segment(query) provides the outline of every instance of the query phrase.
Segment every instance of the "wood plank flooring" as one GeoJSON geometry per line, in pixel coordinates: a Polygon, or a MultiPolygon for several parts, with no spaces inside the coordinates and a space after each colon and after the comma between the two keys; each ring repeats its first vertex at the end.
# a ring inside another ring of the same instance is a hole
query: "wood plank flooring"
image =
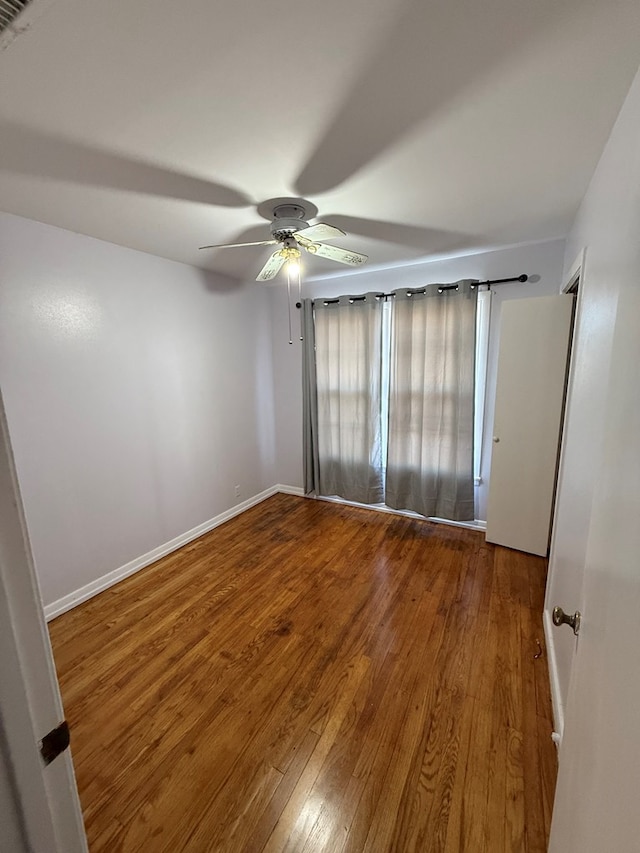
{"type": "Polygon", "coordinates": [[[318,501],[277,495],[50,623],[91,853],[238,851],[316,853],[409,851],[459,853],[532,853],[546,850],[556,771],[546,659],[533,657],[543,639],[541,620],[546,560],[486,544],[482,533],[318,501]]]}

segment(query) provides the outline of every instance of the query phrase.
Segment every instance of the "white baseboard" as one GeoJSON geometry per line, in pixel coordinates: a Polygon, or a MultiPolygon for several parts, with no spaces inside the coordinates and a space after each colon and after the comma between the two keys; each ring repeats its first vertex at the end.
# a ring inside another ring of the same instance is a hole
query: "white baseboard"
{"type": "Polygon", "coordinates": [[[150,551],[73,592],[45,606],[44,611],[47,622],[80,604],[165,556],[266,499],[279,492],[295,495],[304,495],[303,488],[277,484],[233,507],[164,544],[150,551]]]}
{"type": "Polygon", "coordinates": [[[559,677],[555,649],[555,640],[554,627],[552,623],[549,610],[545,609],[543,613],[543,624],[548,663],[549,676],[554,726],[554,732],[558,735],[554,740],[558,748],[561,746],[564,726],[564,713],[560,689],[559,677]]]}
{"type": "Polygon", "coordinates": [[[304,497],[305,495],[304,489],[302,487],[285,485],[283,484],[277,484],[274,488],[274,493],[281,493],[304,497]]]}

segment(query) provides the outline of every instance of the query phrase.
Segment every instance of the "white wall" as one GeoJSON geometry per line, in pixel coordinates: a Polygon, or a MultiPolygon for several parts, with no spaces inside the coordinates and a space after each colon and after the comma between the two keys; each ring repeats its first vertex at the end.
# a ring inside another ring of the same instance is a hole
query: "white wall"
{"type": "MultiPolygon", "coordinates": [[[[418,287],[437,282],[449,282],[467,278],[491,279],[513,277],[523,273],[540,278],[536,282],[506,284],[495,287],[492,302],[483,460],[483,482],[476,490],[476,514],[479,519],[485,520],[492,438],[500,312],[502,301],[509,299],[557,294],[561,285],[564,241],[558,240],[384,270],[362,270],[355,274],[338,276],[330,279],[309,281],[303,285],[303,297],[330,297],[342,294],[356,294],[368,291],[387,291],[402,287],[418,287]]],[[[277,285],[270,285],[272,323],[274,331],[273,352],[275,387],[277,482],[302,487],[301,406],[301,348],[296,334],[292,347],[288,343],[286,294],[277,285]]],[[[299,323],[296,310],[293,321],[299,323]]]]}
{"type": "Polygon", "coordinates": [[[253,496],[275,482],[270,334],[266,293],[253,283],[244,286],[184,265],[9,215],[0,214],[0,379],[43,600],[47,605],[253,496]],[[234,497],[234,485],[240,484],[241,498],[234,497]]]}
{"type": "MultiPolygon", "coordinates": [[[[625,262],[634,243],[629,244],[629,229],[623,219],[632,204],[635,188],[620,166],[610,164],[612,148],[625,144],[634,135],[631,128],[623,138],[618,127],[595,174],[568,238],[564,264],[566,278],[574,261],[585,252],[584,269],[580,284],[579,306],[572,359],[572,376],[565,422],[565,435],[558,487],[558,492],[545,607],[550,611],[556,604],[572,612],[580,606],[580,590],[576,588],[584,569],[593,498],[599,476],[597,461],[602,443],[615,321],[620,289],[618,265],[625,262]]],[[[556,690],[555,700],[556,726],[561,731],[569,684],[569,676],[576,643],[568,635],[558,636],[552,632],[552,683],[556,690]]],[[[626,169],[633,169],[628,155],[626,169]]]]}
{"type": "Polygon", "coordinates": [[[556,532],[550,571],[548,603],[564,603],[553,598],[563,577],[584,577],[582,588],[573,590],[584,616],[571,673],[550,846],[551,853],[594,853],[638,850],[640,834],[640,813],[637,806],[640,787],[639,735],[640,707],[640,615],[640,381],[638,377],[640,355],[640,72],[633,84],[596,171],[567,243],[567,267],[584,246],[587,256],[582,280],[581,313],[577,329],[577,363],[566,423],[566,447],[559,486],[556,532]]]}

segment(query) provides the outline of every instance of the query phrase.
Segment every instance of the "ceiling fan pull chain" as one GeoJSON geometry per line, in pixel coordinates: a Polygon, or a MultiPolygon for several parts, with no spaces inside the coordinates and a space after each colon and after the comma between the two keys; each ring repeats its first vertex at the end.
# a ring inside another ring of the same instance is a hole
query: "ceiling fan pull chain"
{"type": "MultiPolygon", "coordinates": [[[[297,305],[302,307],[301,284],[301,276],[300,265],[298,268],[298,296],[297,305]]],[[[302,310],[299,310],[299,316],[300,330],[299,339],[301,342],[304,340],[303,335],[303,323],[302,310]]]]}
{"type": "Polygon", "coordinates": [[[288,312],[289,343],[291,345],[293,344],[292,337],[291,307],[291,278],[289,264],[287,264],[287,290],[288,312]]]}

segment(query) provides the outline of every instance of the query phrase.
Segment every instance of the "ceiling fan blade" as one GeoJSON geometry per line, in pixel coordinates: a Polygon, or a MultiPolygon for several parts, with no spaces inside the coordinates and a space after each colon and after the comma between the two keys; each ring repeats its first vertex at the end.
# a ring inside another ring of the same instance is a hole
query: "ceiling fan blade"
{"type": "Polygon", "coordinates": [[[256,277],[256,281],[267,281],[275,278],[285,262],[285,257],[282,255],[280,249],[272,254],[256,277]]]}
{"type": "Polygon", "coordinates": [[[266,241],[248,242],[243,243],[221,244],[217,244],[202,246],[198,249],[226,248],[230,248],[254,246],[260,246],[276,244],[278,242],[275,240],[264,240],[266,241]]]}
{"type": "Polygon", "coordinates": [[[363,264],[368,260],[368,256],[360,253],[329,245],[320,243],[314,244],[315,248],[313,254],[351,266],[358,266],[363,264]]]}
{"type": "Polygon", "coordinates": [[[329,239],[346,236],[346,232],[334,226],[324,223],[318,223],[295,232],[293,236],[297,241],[299,237],[312,241],[316,241],[329,239]]]}

